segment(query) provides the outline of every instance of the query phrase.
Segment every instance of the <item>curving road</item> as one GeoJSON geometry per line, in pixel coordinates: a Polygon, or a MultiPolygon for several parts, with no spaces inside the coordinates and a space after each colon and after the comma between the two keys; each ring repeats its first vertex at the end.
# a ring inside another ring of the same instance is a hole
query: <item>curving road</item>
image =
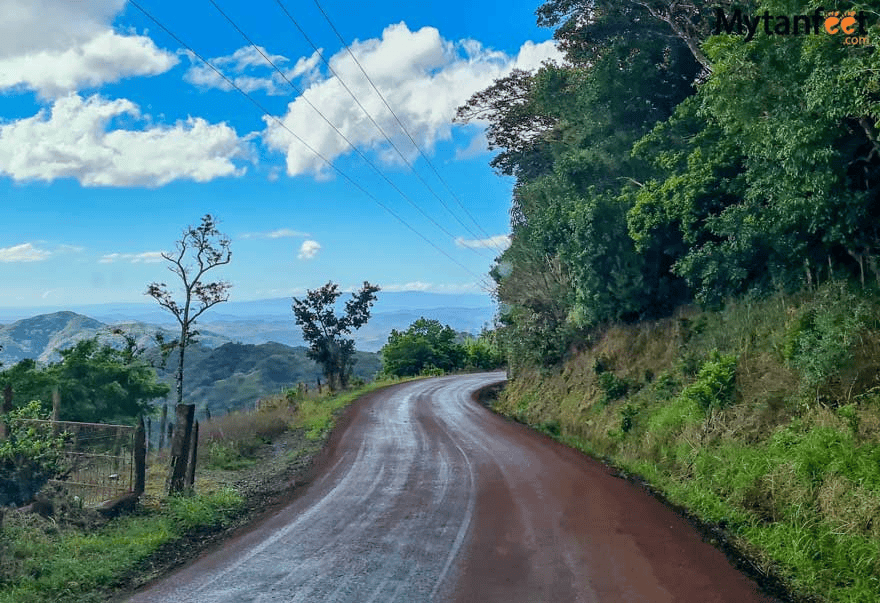
{"type": "Polygon", "coordinates": [[[685,521],[631,484],[611,476],[605,467],[539,434],[492,414],[472,400],[474,390],[504,378],[503,372],[415,381],[377,392],[359,402],[333,440],[319,477],[288,505],[244,535],[134,595],[129,602],[392,602],[450,601],[473,602],[622,602],[743,603],[768,601],[749,580],[732,568],[720,552],[703,542],[685,521]]]}

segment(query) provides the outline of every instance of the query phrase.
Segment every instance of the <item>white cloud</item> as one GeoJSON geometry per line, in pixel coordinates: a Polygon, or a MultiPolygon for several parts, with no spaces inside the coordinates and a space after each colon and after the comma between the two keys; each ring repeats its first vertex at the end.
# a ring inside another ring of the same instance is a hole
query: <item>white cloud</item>
{"type": "Polygon", "coordinates": [[[125,0],[90,0],[86,2],[71,2],[67,0],[1,0],[3,18],[0,22],[0,89],[23,88],[35,90],[44,97],[51,97],[131,76],[149,76],[165,72],[177,63],[177,56],[156,47],[150,38],[132,33],[117,33],[111,27],[112,20],[125,6],[125,0]]]}
{"type": "Polygon", "coordinates": [[[106,254],[99,259],[99,263],[114,263],[118,261],[127,261],[131,263],[157,263],[163,261],[162,251],[150,251],[135,254],[129,253],[116,253],[106,254]]]}
{"type": "Polygon", "coordinates": [[[311,240],[305,240],[302,244],[297,258],[306,260],[314,258],[314,257],[321,248],[321,245],[317,241],[311,240]]]}
{"type": "Polygon", "coordinates": [[[31,242],[4,248],[0,248],[0,262],[6,263],[43,261],[47,259],[52,255],[50,251],[36,247],[31,242]]]}
{"type": "Polygon", "coordinates": [[[108,100],[95,95],[85,100],[77,95],[69,95],[54,102],[49,115],[43,109],[35,116],[0,125],[0,173],[7,174],[17,181],[37,180],[50,181],[60,178],[76,178],[83,186],[139,186],[156,187],[181,179],[203,182],[225,176],[240,176],[245,170],[234,165],[233,159],[246,155],[246,145],[226,123],[210,124],[201,118],[189,118],[172,126],[155,126],[142,130],[110,129],[110,121],[120,116],[142,117],[136,104],[124,99],[108,100]]]}
{"type": "MultiPolygon", "coordinates": [[[[403,22],[386,28],[381,38],[354,43],[351,49],[408,130],[423,148],[430,150],[438,140],[449,139],[454,111],[474,93],[485,88],[498,78],[507,75],[513,68],[532,69],[539,67],[543,60],[561,60],[562,56],[554,42],[524,43],[516,57],[483,48],[479,42],[467,39],[456,44],[442,38],[436,28],[426,27],[412,33],[403,22]]],[[[386,162],[398,161],[380,134],[334,76],[314,82],[303,95],[314,105],[356,145],[371,148],[386,162]]],[[[331,65],[399,148],[410,154],[410,161],[418,154],[344,48],[330,59],[331,65]]],[[[279,119],[312,147],[331,160],[350,151],[348,145],[308,104],[302,96],[288,104],[287,113],[279,119]]],[[[288,174],[326,175],[326,165],[273,119],[264,116],[265,125],[264,140],[271,149],[285,152],[288,174]]]]}
{"type": "Polygon", "coordinates": [[[240,238],[247,239],[258,238],[273,239],[293,237],[307,237],[312,236],[308,233],[294,230],[287,228],[282,228],[267,232],[244,233],[240,238]]]}
{"type": "Polygon", "coordinates": [[[456,246],[463,248],[470,248],[475,249],[482,248],[505,249],[510,246],[510,237],[507,235],[498,235],[483,239],[465,239],[461,237],[456,238],[455,241],[456,246]]]}
{"type": "MultiPolygon", "coordinates": [[[[304,77],[309,81],[316,76],[316,67],[320,60],[319,55],[315,52],[309,57],[301,57],[292,68],[285,69],[285,64],[290,61],[282,55],[273,55],[262,47],[245,46],[237,50],[232,54],[207,60],[240,89],[248,93],[261,90],[271,95],[289,95],[295,93],[285,78],[292,81],[297,78],[304,77]],[[284,78],[266,60],[267,58],[284,73],[284,78]]],[[[228,91],[233,89],[232,85],[211,68],[189,52],[185,52],[192,62],[190,69],[184,74],[184,80],[200,88],[215,88],[228,91]]]]}
{"type": "Polygon", "coordinates": [[[391,292],[418,291],[423,292],[446,293],[481,293],[484,291],[479,284],[474,282],[453,284],[455,283],[444,284],[432,283],[418,281],[414,281],[402,284],[391,284],[382,286],[382,291],[391,292]]]}
{"type": "Polygon", "coordinates": [[[42,51],[0,59],[0,90],[19,87],[35,90],[43,97],[54,97],[86,87],[92,87],[131,76],[153,76],[167,71],[177,63],[176,57],[157,48],[150,38],[143,36],[123,36],[108,30],[81,45],[61,51],[42,51]]]}

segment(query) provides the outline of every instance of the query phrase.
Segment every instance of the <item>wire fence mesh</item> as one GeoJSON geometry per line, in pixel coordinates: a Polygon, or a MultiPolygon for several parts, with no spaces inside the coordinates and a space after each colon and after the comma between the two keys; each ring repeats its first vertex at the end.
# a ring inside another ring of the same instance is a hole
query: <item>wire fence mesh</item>
{"type": "Polygon", "coordinates": [[[50,483],[62,484],[72,495],[79,497],[84,506],[97,506],[103,502],[132,491],[134,487],[134,442],[135,428],[130,426],[56,421],[33,421],[37,423],[49,425],[57,432],[69,434],[64,453],[63,469],[50,483]]]}

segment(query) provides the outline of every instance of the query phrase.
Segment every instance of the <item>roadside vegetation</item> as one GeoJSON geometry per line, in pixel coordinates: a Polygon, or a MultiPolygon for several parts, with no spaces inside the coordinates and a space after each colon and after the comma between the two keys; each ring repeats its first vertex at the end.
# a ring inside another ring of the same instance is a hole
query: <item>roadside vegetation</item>
{"type": "MultiPolygon", "coordinates": [[[[0,603],[75,602],[105,601],[115,590],[130,588],[153,577],[154,573],[178,563],[174,547],[188,548],[241,523],[261,509],[271,495],[281,493],[295,476],[303,473],[334,427],[335,414],[364,394],[396,381],[378,381],[336,394],[305,395],[294,390],[262,401],[259,409],[251,412],[234,412],[204,423],[200,435],[200,456],[194,492],[166,496],[167,450],[149,453],[145,495],[135,512],[110,519],[91,509],[84,509],[60,488],[44,490],[35,513],[23,513],[6,510],[0,531],[0,603]]],[[[54,437],[50,432],[43,438],[50,443],[54,437]]],[[[27,412],[39,412],[36,405],[27,412]]]]}
{"type": "Polygon", "coordinates": [[[728,533],[731,543],[752,560],[758,573],[776,575],[796,594],[836,602],[875,601],[880,586],[880,295],[831,281],[810,292],[731,301],[720,312],[683,307],[672,318],[609,327],[556,370],[532,366],[510,382],[495,409],[645,480],[671,501],[728,533]]]}

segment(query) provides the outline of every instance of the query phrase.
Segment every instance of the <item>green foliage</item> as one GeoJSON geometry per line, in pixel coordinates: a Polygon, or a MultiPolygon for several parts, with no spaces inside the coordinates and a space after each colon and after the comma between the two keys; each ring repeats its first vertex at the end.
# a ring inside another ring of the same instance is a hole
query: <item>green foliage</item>
{"type": "Polygon", "coordinates": [[[498,346],[495,332],[485,331],[478,338],[468,337],[463,344],[465,353],[464,362],[465,368],[480,370],[490,370],[498,368],[504,364],[504,358],[498,346]]]}
{"type": "Polygon", "coordinates": [[[467,349],[456,341],[456,333],[451,327],[442,325],[439,321],[420,318],[411,324],[406,331],[392,330],[385,346],[381,349],[385,373],[389,375],[404,376],[413,376],[423,374],[427,371],[437,370],[440,374],[462,368],[467,357],[467,349]]]}
{"type": "Polygon", "coordinates": [[[224,525],[235,511],[241,506],[244,501],[243,497],[232,488],[228,487],[212,493],[198,496],[182,495],[176,495],[168,497],[165,502],[168,517],[174,522],[176,528],[181,531],[185,531],[202,526],[224,525]]]}
{"type": "Polygon", "coordinates": [[[243,455],[237,442],[214,441],[210,441],[203,451],[205,452],[200,452],[200,461],[206,468],[235,471],[252,466],[256,461],[252,458],[243,455]]]}
{"type": "Polygon", "coordinates": [[[801,307],[786,335],[783,354],[787,362],[801,374],[805,389],[814,390],[849,366],[853,358],[853,347],[867,327],[870,314],[868,306],[840,282],[822,288],[813,301],[801,307]]]}
{"type": "MultiPolygon", "coordinates": [[[[130,422],[136,417],[149,411],[151,401],[167,394],[169,387],[157,382],[155,371],[145,363],[126,356],[125,352],[106,345],[100,346],[96,339],[87,339],[77,343],[73,348],[61,351],[62,361],[47,368],[58,387],[62,402],[60,419],[89,422],[130,422]]],[[[52,398],[43,398],[44,402],[52,398]]]]}
{"type": "Polygon", "coordinates": [[[733,354],[725,355],[713,350],[709,358],[702,366],[695,381],[686,387],[680,394],[680,398],[695,404],[706,413],[713,408],[723,408],[732,403],[735,387],[737,357],[733,354]]]}
{"type": "Polygon", "coordinates": [[[353,294],[350,300],[346,302],[343,316],[337,317],[333,306],[341,294],[337,285],[331,282],[316,290],[309,290],[303,299],[294,298],[292,307],[297,324],[303,328],[303,336],[310,346],[308,355],[323,367],[327,382],[331,389],[347,388],[354,360],[354,341],[344,337],[365,324],[369,320],[371,307],[380,288],[365,281],[362,288],[353,294]]]}
{"type": "Polygon", "coordinates": [[[157,382],[155,370],[136,356],[108,345],[100,345],[96,337],[80,341],[71,348],[61,351],[62,360],[44,368],[39,367],[31,360],[23,360],[0,374],[0,386],[11,386],[17,400],[28,399],[40,400],[46,410],[50,408],[53,389],[57,388],[61,398],[60,420],[95,422],[132,422],[134,418],[149,411],[151,401],[168,394],[169,386],[157,382]]]}
{"type": "Polygon", "coordinates": [[[161,508],[119,518],[101,527],[89,530],[67,529],[41,529],[41,523],[24,521],[25,515],[12,519],[7,516],[4,528],[6,538],[1,542],[4,558],[16,560],[12,567],[7,566],[0,582],[0,603],[39,603],[47,601],[62,603],[95,603],[106,600],[106,593],[119,585],[119,581],[161,547],[178,538],[186,531],[218,525],[226,525],[243,503],[243,498],[232,489],[226,488],[212,493],[167,498],[161,508]]]}
{"type": "Polygon", "coordinates": [[[66,435],[55,433],[51,424],[36,422],[48,420],[49,416],[43,412],[39,401],[33,401],[0,417],[7,427],[7,437],[0,442],[0,506],[12,504],[21,505],[28,502],[48,480],[59,472],[62,466],[64,445],[67,439],[66,435]]]}
{"type": "Polygon", "coordinates": [[[634,426],[634,422],[640,411],[639,407],[631,403],[622,406],[620,413],[621,420],[620,425],[620,431],[625,434],[630,432],[634,426]]]}
{"type": "Polygon", "coordinates": [[[628,383],[612,372],[608,371],[597,374],[598,384],[603,393],[602,402],[607,403],[611,401],[617,400],[625,396],[629,389],[628,383]]]}

